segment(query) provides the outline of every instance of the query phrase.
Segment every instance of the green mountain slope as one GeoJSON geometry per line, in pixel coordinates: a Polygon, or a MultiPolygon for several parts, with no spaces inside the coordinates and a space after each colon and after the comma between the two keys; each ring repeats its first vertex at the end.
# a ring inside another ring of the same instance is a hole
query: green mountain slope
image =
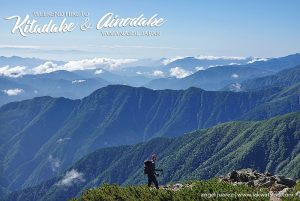
{"type": "Polygon", "coordinates": [[[164,177],[159,179],[160,183],[188,180],[208,179],[228,172],[232,170],[250,167],[263,172],[267,171],[273,173],[284,174],[293,178],[299,178],[300,174],[299,170],[300,166],[300,112],[276,117],[269,120],[254,122],[232,122],[219,125],[209,129],[200,130],[174,139],[158,138],[145,143],[129,146],[114,147],[101,149],[86,156],[80,160],[59,177],[54,178],[36,186],[11,194],[6,200],[63,200],[80,194],[84,189],[98,186],[104,182],[122,184],[138,184],[145,183],[146,178],[143,174],[143,161],[152,153],[158,153],[159,158],[157,166],[164,169],[164,177]]]}
{"type": "MultiPolygon", "coordinates": [[[[278,93],[276,93],[273,95],[269,97],[268,101],[265,101],[265,103],[261,104],[253,109],[244,114],[240,119],[246,120],[250,120],[254,119],[256,120],[260,120],[272,117],[278,115],[282,114],[287,111],[299,111],[300,109],[300,83],[297,84],[286,88],[285,88],[278,93]]],[[[268,90],[275,90],[273,89],[265,89],[268,90]]]]}
{"type": "Polygon", "coordinates": [[[246,114],[245,119],[260,119],[298,110],[299,104],[298,99],[292,99],[296,107],[289,107],[290,102],[282,101],[284,110],[278,110],[268,107],[263,107],[262,113],[272,114],[263,116],[249,115],[261,105],[270,103],[275,100],[280,101],[286,97],[299,97],[299,90],[293,90],[288,93],[282,93],[286,90],[269,90],[254,92],[243,92],[239,93],[227,92],[212,92],[194,88],[178,91],[169,90],[155,91],[144,88],[136,88],[125,86],[109,86],[98,90],[82,100],[76,100],[60,99],[45,97],[6,105],[0,108],[0,138],[4,140],[0,144],[1,175],[9,181],[8,189],[13,190],[39,183],[60,173],[81,157],[99,148],[127,144],[132,144],[148,140],[158,136],[173,137],[178,136],[196,129],[209,127],[220,123],[243,118],[246,114]]]}

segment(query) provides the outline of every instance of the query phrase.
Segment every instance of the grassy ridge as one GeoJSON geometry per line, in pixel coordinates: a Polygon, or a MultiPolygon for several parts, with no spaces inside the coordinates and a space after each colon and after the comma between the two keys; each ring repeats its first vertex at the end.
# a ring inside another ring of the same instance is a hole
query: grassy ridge
{"type": "Polygon", "coordinates": [[[269,192],[265,189],[257,189],[243,185],[235,186],[224,182],[220,182],[215,179],[207,181],[200,181],[190,182],[193,186],[189,188],[183,188],[177,191],[171,190],[160,189],[158,190],[154,189],[150,189],[146,186],[133,186],[121,187],[117,185],[113,185],[103,184],[100,188],[87,190],[87,191],[83,193],[81,197],[72,199],[72,201],[113,201],[118,200],[127,201],[141,201],[139,200],[148,201],[167,201],[198,200],[213,200],[217,201],[221,200],[240,201],[247,201],[251,200],[256,201],[266,201],[270,199],[267,197],[258,197],[252,196],[256,194],[263,195],[269,192]]]}

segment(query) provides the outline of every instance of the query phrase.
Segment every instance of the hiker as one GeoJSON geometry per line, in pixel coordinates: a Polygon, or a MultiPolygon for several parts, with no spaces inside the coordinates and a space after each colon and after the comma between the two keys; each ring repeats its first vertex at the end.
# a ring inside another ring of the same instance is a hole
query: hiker
{"type": "Polygon", "coordinates": [[[160,175],[155,172],[158,171],[163,171],[160,169],[156,169],[155,166],[155,161],[157,160],[157,156],[158,155],[154,154],[151,156],[151,160],[144,161],[144,173],[147,174],[148,178],[148,185],[150,188],[152,181],[155,185],[156,189],[160,189],[159,188],[156,176],[158,176],[160,175]]]}

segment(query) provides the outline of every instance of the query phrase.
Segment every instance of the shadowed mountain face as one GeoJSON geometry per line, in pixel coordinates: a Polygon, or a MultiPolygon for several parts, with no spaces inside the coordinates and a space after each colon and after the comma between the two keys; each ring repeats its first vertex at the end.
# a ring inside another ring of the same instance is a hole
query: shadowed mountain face
{"type": "Polygon", "coordinates": [[[0,108],[0,150],[2,174],[9,182],[8,186],[11,190],[34,184],[56,175],[81,157],[99,148],[104,147],[136,143],[160,136],[171,137],[178,136],[196,129],[209,127],[224,122],[240,119],[265,119],[276,115],[299,110],[299,91],[296,86],[288,89],[274,89],[265,91],[236,93],[232,92],[212,92],[194,88],[178,91],[168,90],[156,91],[143,88],[138,88],[116,85],[101,88],[82,100],[72,100],[60,98],[43,97],[25,101],[7,104],[0,108]]]}
{"type": "Polygon", "coordinates": [[[272,173],[283,174],[295,178],[299,178],[300,158],[299,144],[300,140],[299,132],[300,122],[300,112],[281,116],[268,120],[257,122],[234,122],[222,124],[211,128],[197,131],[175,139],[159,138],[152,140],[148,142],[131,146],[124,146],[101,149],[86,156],[77,162],[64,173],[39,185],[13,193],[4,200],[8,201],[25,200],[65,200],[72,197],[79,196],[84,189],[95,187],[104,182],[122,184],[138,184],[145,183],[146,178],[143,174],[142,162],[148,158],[151,153],[158,153],[159,158],[157,166],[164,169],[164,173],[163,178],[158,177],[160,182],[176,182],[184,180],[206,179],[221,175],[233,170],[250,167],[262,172],[267,171],[272,173]]]}

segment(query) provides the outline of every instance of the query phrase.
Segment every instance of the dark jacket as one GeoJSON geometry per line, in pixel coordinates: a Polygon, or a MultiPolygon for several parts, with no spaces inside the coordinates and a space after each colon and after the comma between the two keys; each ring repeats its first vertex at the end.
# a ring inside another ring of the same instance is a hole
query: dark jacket
{"type": "Polygon", "coordinates": [[[156,172],[155,163],[153,160],[149,169],[149,174],[151,175],[155,175],[156,174],[155,170],[156,172]]]}

